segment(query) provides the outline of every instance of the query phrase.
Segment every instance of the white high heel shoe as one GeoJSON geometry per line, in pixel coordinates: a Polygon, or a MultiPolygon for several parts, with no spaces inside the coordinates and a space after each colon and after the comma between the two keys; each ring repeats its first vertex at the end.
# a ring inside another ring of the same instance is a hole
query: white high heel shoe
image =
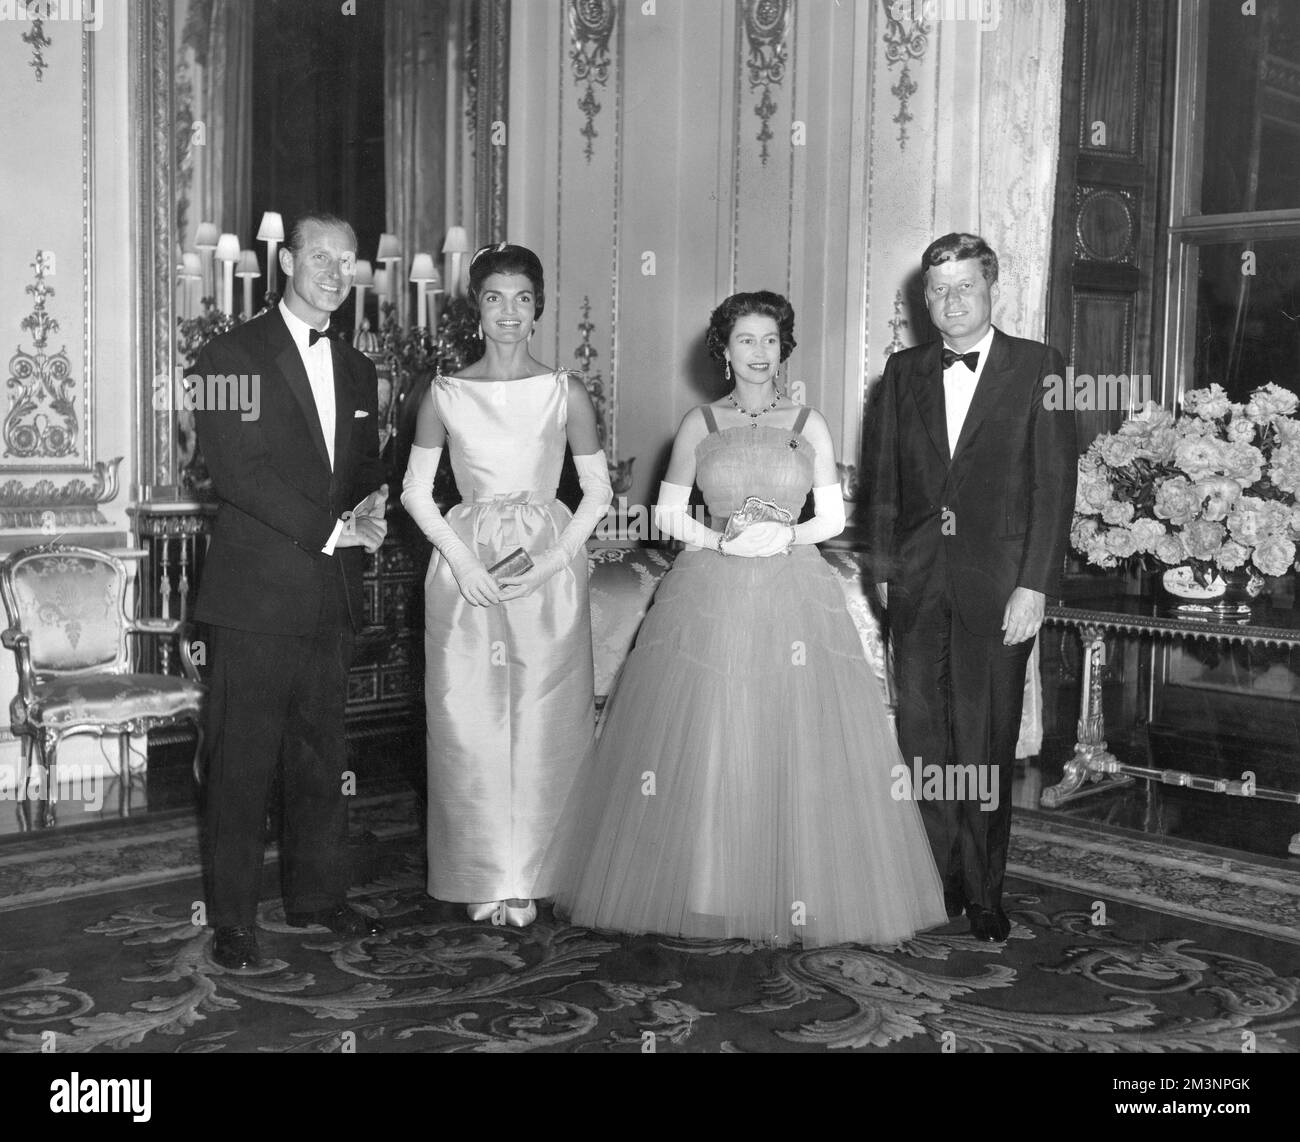
{"type": "Polygon", "coordinates": [[[488,920],[502,905],[503,901],[491,901],[487,902],[467,904],[467,913],[470,920],[475,921],[488,920]]]}
{"type": "Polygon", "coordinates": [[[515,907],[503,902],[504,919],[506,924],[519,928],[523,928],[533,923],[537,916],[537,908],[535,900],[530,900],[525,907],[515,907]]]}

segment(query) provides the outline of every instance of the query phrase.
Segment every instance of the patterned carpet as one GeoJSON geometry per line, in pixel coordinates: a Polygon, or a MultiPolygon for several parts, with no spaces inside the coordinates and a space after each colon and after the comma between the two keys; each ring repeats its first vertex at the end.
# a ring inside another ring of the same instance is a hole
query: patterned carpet
{"type": "Polygon", "coordinates": [[[1241,1051],[1245,1042],[1261,1053],[1300,1051],[1300,874],[1100,833],[1027,813],[1017,818],[1007,904],[1015,926],[1006,946],[974,943],[960,920],[895,948],[761,949],[748,944],[605,935],[556,923],[546,909],[536,925],[520,930],[467,922],[462,910],[424,895],[422,845],[410,796],[389,796],[354,806],[353,826],[376,840],[360,847],[365,880],[352,899],[386,919],[387,934],[351,940],[287,927],[277,898],[262,903],[258,931],[267,964],[258,972],[226,973],[209,959],[210,932],[190,920],[199,887],[192,825],[183,820],[5,845],[0,856],[0,1052],[31,1052],[54,1043],[59,1052],[643,1052],[1170,1052],[1241,1051]]]}
{"type": "Polygon", "coordinates": [[[390,931],[375,938],[349,939],[287,927],[278,898],[263,901],[258,920],[266,966],[256,972],[226,973],[207,956],[212,933],[190,920],[200,894],[195,829],[185,818],[81,835],[41,836],[0,848],[0,1052],[38,1051],[53,1041],[60,1052],[618,1051],[1167,1052],[1300,1050],[1300,873],[1152,843],[1024,813],[1016,821],[1007,907],[1015,926],[1006,946],[975,943],[960,920],[893,948],[765,949],[744,943],[605,935],[557,923],[547,909],[529,930],[504,929],[465,920],[462,909],[426,897],[413,797],[393,794],[354,806],[354,831],[370,835],[358,850],[366,881],[351,898],[384,918],[390,931]]]}

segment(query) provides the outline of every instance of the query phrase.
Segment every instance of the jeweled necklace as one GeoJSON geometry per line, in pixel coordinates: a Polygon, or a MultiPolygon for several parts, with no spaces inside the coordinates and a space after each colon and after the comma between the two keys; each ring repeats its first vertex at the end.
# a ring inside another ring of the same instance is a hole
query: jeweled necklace
{"type": "Polygon", "coordinates": [[[758,428],[758,418],[762,415],[777,408],[781,398],[779,390],[772,403],[755,411],[751,411],[743,407],[737,400],[733,392],[728,394],[730,401],[736,409],[750,418],[750,428],[758,428]]]}

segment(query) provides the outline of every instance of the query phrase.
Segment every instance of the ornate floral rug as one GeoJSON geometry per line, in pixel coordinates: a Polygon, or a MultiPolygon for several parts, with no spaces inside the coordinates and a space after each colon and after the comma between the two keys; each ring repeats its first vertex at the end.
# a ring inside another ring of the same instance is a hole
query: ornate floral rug
{"type": "MultiPolygon", "coordinates": [[[[352,939],[287,927],[277,898],[262,903],[258,933],[267,964],[256,972],[224,972],[209,958],[210,932],[190,922],[199,885],[169,829],[153,839],[172,852],[172,876],[160,880],[133,857],[125,867],[106,850],[99,891],[36,900],[10,895],[0,940],[0,1052],[36,1051],[51,1041],[59,1052],[665,1052],[1168,1052],[1241,1051],[1245,1042],[1261,1053],[1300,1051],[1300,949],[1240,917],[1211,922],[1185,910],[1212,913],[1226,903],[1214,891],[1158,911],[1101,885],[1107,877],[1134,897],[1172,888],[1157,871],[1162,853],[1111,852],[1094,831],[1023,816],[1017,823],[1016,865],[1034,864],[1007,884],[1013,936],[1002,946],[973,942],[961,920],[893,948],[761,949],[742,942],[612,936],[556,923],[548,912],[524,930],[469,923],[459,907],[430,900],[423,891],[423,848],[408,800],[380,798],[353,813],[385,839],[369,847],[369,876],[352,899],[386,919],[383,936],[352,939]],[[1068,868],[1085,878],[1081,890],[1063,885],[1068,868]]],[[[70,867],[88,869],[84,838],[62,850],[70,867]]],[[[1245,869],[1211,869],[1226,884],[1244,885],[1245,869]]],[[[1262,913],[1274,925],[1280,903],[1262,913]]]]}

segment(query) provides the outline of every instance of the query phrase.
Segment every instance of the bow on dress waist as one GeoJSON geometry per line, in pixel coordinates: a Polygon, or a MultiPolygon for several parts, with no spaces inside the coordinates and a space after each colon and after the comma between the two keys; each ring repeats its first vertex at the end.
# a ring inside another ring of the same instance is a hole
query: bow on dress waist
{"type": "Polygon", "coordinates": [[[495,551],[508,551],[521,546],[528,547],[524,540],[547,526],[550,520],[549,513],[541,513],[531,521],[526,519],[527,510],[544,507],[556,501],[555,491],[523,490],[476,498],[467,505],[473,517],[473,542],[495,551]]]}

